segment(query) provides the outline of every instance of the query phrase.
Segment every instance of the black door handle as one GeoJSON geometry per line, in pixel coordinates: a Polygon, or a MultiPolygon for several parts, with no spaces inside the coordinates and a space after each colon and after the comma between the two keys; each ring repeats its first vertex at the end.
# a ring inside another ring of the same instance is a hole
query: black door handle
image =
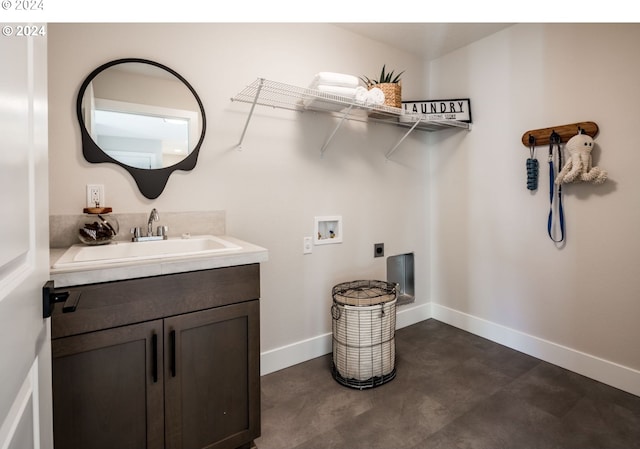
{"type": "Polygon", "coordinates": [[[154,333],[152,336],[152,378],[154,383],[157,383],[158,379],[158,349],[157,345],[158,343],[157,338],[157,334],[154,333]]]}
{"type": "Polygon", "coordinates": [[[176,334],[175,330],[171,330],[170,333],[170,345],[171,357],[170,368],[172,377],[176,377],[176,334]]]}
{"type": "Polygon", "coordinates": [[[42,290],[43,298],[43,318],[49,318],[52,314],[55,303],[64,302],[62,313],[74,312],[77,308],[81,293],[78,291],[73,292],[58,290],[55,289],[53,280],[49,280],[44,285],[42,290]]]}

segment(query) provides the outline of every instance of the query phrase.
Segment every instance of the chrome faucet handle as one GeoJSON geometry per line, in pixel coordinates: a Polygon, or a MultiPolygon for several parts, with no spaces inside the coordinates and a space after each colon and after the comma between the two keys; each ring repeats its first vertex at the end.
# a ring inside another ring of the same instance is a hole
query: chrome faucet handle
{"type": "Polygon", "coordinates": [[[157,236],[167,237],[168,228],[169,227],[165,225],[163,226],[158,226],[157,229],[157,236]]]}
{"type": "Polygon", "coordinates": [[[130,233],[134,235],[133,236],[134,239],[142,237],[141,236],[141,231],[140,227],[133,227],[135,228],[131,228],[130,233]]]}

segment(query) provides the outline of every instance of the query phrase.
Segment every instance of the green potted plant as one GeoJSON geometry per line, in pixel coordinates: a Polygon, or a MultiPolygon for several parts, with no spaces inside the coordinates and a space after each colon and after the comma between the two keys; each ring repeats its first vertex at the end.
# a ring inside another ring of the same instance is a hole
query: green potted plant
{"type": "Polygon", "coordinates": [[[386,63],[382,68],[380,75],[378,79],[371,79],[365,76],[359,77],[366,85],[369,90],[375,87],[380,88],[383,92],[385,96],[385,105],[399,108],[402,106],[401,99],[401,76],[404,72],[404,70],[397,74],[396,75],[394,70],[388,72],[386,70],[386,63]]]}

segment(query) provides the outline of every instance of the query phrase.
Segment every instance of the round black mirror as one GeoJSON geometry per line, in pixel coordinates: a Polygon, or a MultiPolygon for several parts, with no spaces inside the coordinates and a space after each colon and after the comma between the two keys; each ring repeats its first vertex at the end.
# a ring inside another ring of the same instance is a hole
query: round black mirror
{"type": "Polygon", "coordinates": [[[127,58],[111,61],[95,69],[85,80],[80,88],[77,100],[77,112],[82,138],[83,155],[88,162],[95,163],[110,162],[122,166],[132,175],[141,193],[149,199],[155,199],[162,193],[172,172],[176,170],[191,171],[195,166],[206,128],[205,112],[201,101],[194,89],[179,73],[157,62],[136,58],[127,58]]]}

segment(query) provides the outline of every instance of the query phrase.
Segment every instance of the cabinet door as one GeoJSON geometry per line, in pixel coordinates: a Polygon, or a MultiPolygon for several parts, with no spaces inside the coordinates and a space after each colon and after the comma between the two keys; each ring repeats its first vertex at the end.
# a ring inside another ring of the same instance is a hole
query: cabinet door
{"type": "Polygon", "coordinates": [[[163,423],[162,320],[149,322],[52,340],[52,356],[54,431],[55,449],[160,449],[164,447],[163,423]]]}
{"type": "Polygon", "coordinates": [[[249,443],[260,435],[259,320],[259,302],[255,300],[165,319],[165,401],[166,449],[210,449],[235,448],[249,443]]]}

